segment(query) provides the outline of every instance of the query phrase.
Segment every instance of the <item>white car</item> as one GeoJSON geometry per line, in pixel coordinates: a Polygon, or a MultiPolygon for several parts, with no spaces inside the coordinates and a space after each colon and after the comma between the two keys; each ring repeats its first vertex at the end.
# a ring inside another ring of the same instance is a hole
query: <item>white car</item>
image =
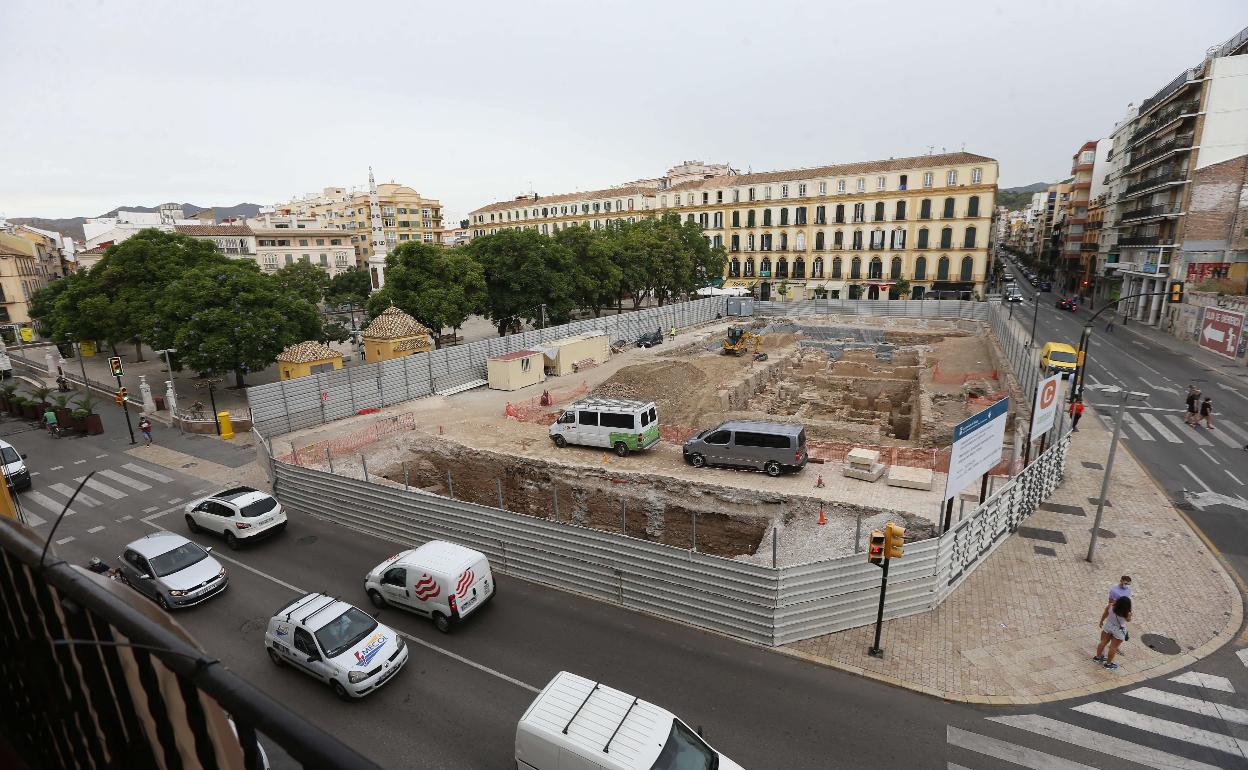
{"type": "Polygon", "coordinates": [[[207,532],[223,535],[226,543],[232,549],[236,549],[242,540],[249,540],[280,533],[287,525],[287,517],[280,503],[272,496],[248,487],[236,487],[216,494],[189,502],[185,506],[185,520],[192,533],[207,532]]]}
{"type": "Polygon", "coordinates": [[[345,602],[320,593],[309,593],[284,607],[269,621],[264,642],[268,655],[277,666],[290,665],[331,686],[337,696],[345,700],[363,697],[389,681],[409,660],[409,651],[405,640],[392,629],[379,623],[365,612],[345,602]]]}

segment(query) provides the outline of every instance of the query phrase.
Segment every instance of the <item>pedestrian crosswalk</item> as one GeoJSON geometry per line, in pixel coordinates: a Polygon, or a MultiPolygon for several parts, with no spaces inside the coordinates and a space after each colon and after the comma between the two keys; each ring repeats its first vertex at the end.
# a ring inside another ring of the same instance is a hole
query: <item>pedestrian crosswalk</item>
{"type": "MultiPolygon", "coordinates": [[[[26,523],[32,527],[41,527],[59,516],[72,497],[73,501],[65,516],[72,516],[98,508],[112,502],[125,500],[136,495],[145,501],[151,498],[156,485],[164,485],[175,481],[173,477],[137,463],[129,462],[118,467],[98,470],[90,479],[83,475],[72,479],[73,483],[60,481],[40,486],[37,482],[32,489],[19,493],[18,500],[26,523]],[[81,490],[75,492],[84,480],[81,490]]],[[[174,498],[164,502],[169,505],[178,503],[182,498],[174,498]]]]}
{"type": "MultiPolygon", "coordinates": [[[[987,717],[977,725],[947,725],[947,769],[956,770],[1002,767],[1002,763],[1039,770],[1120,767],[1123,763],[1166,770],[1206,770],[1248,767],[1248,705],[1229,677],[1194,671],[1190,671],[1160,680],[1046,714],[1032,713],[987,717]]],[[[1240,662],[1248,669],[1248,648],[1236,652],[1240,662]]]]}
{"type": "MultiPolygon", "coordinates": [[[[1133,441],[1152,442],[1162,442],[1174,444],[1186,443],[1209,448],[1221,446],[1230,449],[1241,450],[1248,445],[1248,430],[1228,420],[1214,420],[1214,429],[1210,430],[1203,425],[1195,426],[1185,423],[1181,412],[1128,411],[1124,413],[1122,438],[1133,441]]],[[[1102,421],[1112,429],[1113,421],[1113,410],[1107,408],[1099,412],[1102,421]]]]}

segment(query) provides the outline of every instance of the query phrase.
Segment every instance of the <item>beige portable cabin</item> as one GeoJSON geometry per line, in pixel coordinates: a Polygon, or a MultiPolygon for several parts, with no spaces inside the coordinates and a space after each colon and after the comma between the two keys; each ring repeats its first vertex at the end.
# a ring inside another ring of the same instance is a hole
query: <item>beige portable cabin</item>
{"type": "Polygon", "coordinates": [[[507,391],[516,390],[542,382],[546,379],[544,369],[544,356],[540,351],[522,350],[492,357],[487,360],[487,368],[488,388],[507,391]]]}
{"type": "Polygon", "coordinates": [[[607,362],[610,356],[610,346],[607,334],[583,335],[566,338],[549,343],[541,349],[545,357],[545,368],[548,374],[559,376],[571,374],[586,365],[599,365],[607,362]]]}

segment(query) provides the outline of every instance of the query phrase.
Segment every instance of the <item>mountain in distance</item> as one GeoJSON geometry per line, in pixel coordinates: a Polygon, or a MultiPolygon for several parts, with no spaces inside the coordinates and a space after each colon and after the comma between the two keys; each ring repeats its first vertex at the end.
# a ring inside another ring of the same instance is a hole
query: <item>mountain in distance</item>
{"type": "MultiPolygon", "coordinates": [[[[14,217],[7,220],[15,224],[23,224],[42,229],[57,232],[70,237],[80,244],[84,241],[83,224],[87,217],[60,218],[14,217]]],[[[252,203],[242,203],[225,207],[214,207],[217,220],[233,217],[257,217],[261,205],[252,203]]],[[[135,205],[121,205],[97,217],[100,218],[113,217],[121,210],[151,213],[158,211],[159,207],[135,205]]],[[[185,218],[189,218],[198,212],[210,208],[184,202],[181,206],[185,218]]]]}
{"type": "Polygon", "coordinates": [[[996,205],[1003,206],[1008,210],[1017,210],[1029,205],[1034,193],[1046,190],[1051,183],[1039,182],[1024,186],[1008,188],[999,188],[997,196],[996,205]]]}

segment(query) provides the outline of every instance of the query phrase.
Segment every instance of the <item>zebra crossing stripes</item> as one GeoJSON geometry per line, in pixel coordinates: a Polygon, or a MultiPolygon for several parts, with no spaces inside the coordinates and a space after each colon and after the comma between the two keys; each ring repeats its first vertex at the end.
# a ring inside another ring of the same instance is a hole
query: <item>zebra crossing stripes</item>
{"type": "Polygon", "coordinates": [[[1234,424],[1229,422],[1218,422],[1218,429],[1228,431],[1238,439],[1238,443],[1241,447],[1248,444],[1248,431],[1245,431],[1234,424]]]}
{"type": "Polygon", "coordinates": [[[1215,766],[1182,757],[1099,732],[1037,714],[988,718],[992,721],[1093,751],[1107,754],[1148,767],[1178,770],[1213,770],[1215,766]]]}
{"type": "MultiPolygon", "coordinates": [[[[46,485],[43,490],[31,489],[20,494],[26,522],[30,527],[38,527],[59,516],[67,501],[74,495],[76,486],[60,482],[46,485]]],[[[127,498],[132,492],[145,492],[153,488],[151,484],[116,470],[107,469],[98,471],[96,475],[106,478],[123,489],[96,481],[94,477],[88,480],[84,486],[105,497],[115,500],[127,498]]],[[[122,468],[136,475],[162,483],[174,482],[174,478],[132,463],[126,463],[122,468]]],[[[105,501],[81,490],[74,499],[74,506],[83,509],[90,509],[101,505],[105,501]]],[[[80,512],[71,507],[65,515],[69,516],[80,512]]],[[[83,476],[74,480],[80,482],[87,477],[83,476]]]]}
{"type": "Polygon", "coordinates": [[[1101,702],[1094,701],[1073,707],[1074,711],[1143,730],[1166,737],[1241,757],[1248,754],[1248,741],[1231,736],[1151,716],[1101,702]]]}
{"type": "Polygon", "coordinates": [[[169,483],[174,480],[168,476],[133,463],[127,463],[121,466],[124,469],[131,472],[162,483],[169,483]]]}
{"type": "Polygon", "coordinates": [[[1204,689],[1216,690],[1229,693],[1234,693],[1235,689],[1228,678],[1221,676],[1206,674],[1195,671],[1189,671],[1169,679],[1173,682],[1192,685],[1204,689]]]}
{"type": "MultiPolygon", "coordinates": [[[[58,482],[48,486],[49,489],[62,495],[67,499],[74,496],[75,489],[66,484],[58,482]]],[[[75,502],[80,502],[86,507],[94,507],[100,505],[101,501],[83,492],[79,492],[74,498],[75,502]]]]}
{"type": "Polygon", "coordinates": [[[1240,449],[1244,446],[1229,435],[1221,428],[1225,427],[1220,423],[1215,423],[1215,428],[1211,431],[1206,431],[1206,435],[1221,443],[1225,446],[1232,449],[1240,449]]]}
{"type": "Polygon", "coordinates": [[[1152,427],[1162,438],[1171,443],[1181,443],[1181,439],[1167,428],[1156,416],[1150,413],[1141,413],[1140,417],[1152,427]]]}
{"type": "Polygon", "coordinates": [[[1195,427],[1186,423],[1176,415],[1171,414],[1162,416],[1177,427],[1180,432],[1186,432],[1189,438],[1199,446],[1212,446],[1212,443],[1203,435],[1209,431],[1204,426],[1198,425],[1195,427]]]}
{"type": "Polygon", "coordinates": [[[127,494],[96,480],[93,478],[88,478],[84,477],[76,477],[74,481],[82,483],[86,478],[85,486],[103,494],[115,500],[125,498],[127,494]]]}
{"type": "Polygon", "coordinates": [[[949,725],[947,729],[947,742],[951,745],[956,746],[997,759],[1034,770],[1096,770],[1090,766],[1020,745],[965,730],[949,725]]]}
{"type": "Polygon", "coordinates": [[[110,469],[105,469],[97,472],[97,474],[122,485],[138,491],[144,491],[152,489],[151,485],[128,477],[110,469]]]}
{"type": "Polygon", "coordinates": [[[1144,687],[1125,692],[1127,696],[1214,718],[1226,722],[1244,725],[1248,725],[1248,710],[1163,691],[1148,687],[1144,687]]]}
{"type": "Polygon", "coordinates": [[[1154,439],[1150,433],[1144,429],[1131,413],[1124,413],[1124,424],[1138,439],[1146,441],[1153,441],[1154,439]]]}

